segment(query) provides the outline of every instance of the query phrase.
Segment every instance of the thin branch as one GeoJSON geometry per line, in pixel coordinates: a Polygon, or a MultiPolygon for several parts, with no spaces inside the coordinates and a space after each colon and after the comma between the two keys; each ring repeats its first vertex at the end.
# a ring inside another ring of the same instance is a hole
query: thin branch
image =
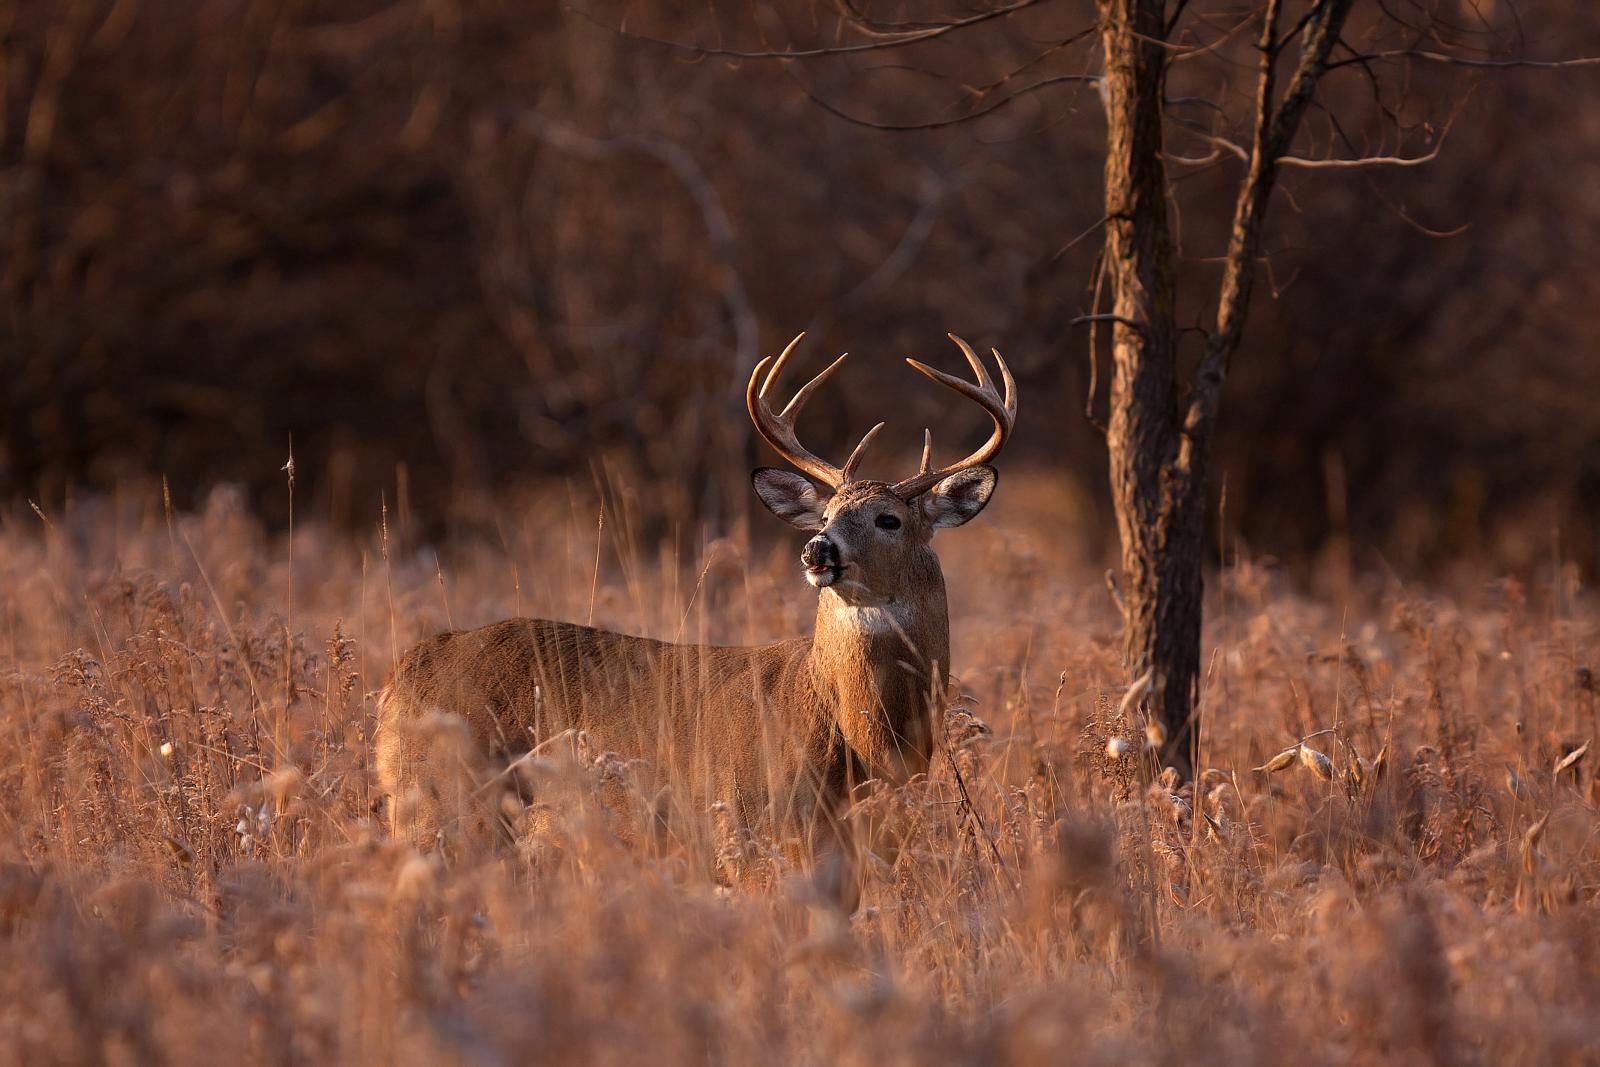
{"type": "Polygon", "coordinates": [[[1049,0],[1018,0],[1012,4],[949,22],[892,36],[886,35],[884,40],[848,45],[779,50],[745,50],[706,46],[654,37],[605,24],[578,5],[569,5],[568,9],[593,24],[629,39],[699,55],[735,59],[766,60],[789,60],[864,53],[903,47],[939,38],[954,32],[1017,13],[1044,3],[1049,0]]]}
{"type": "Polygon", "coordinates": [[[1145,324],[1126,317],[1108,313],[1093,314],[1078,316],[1069,321],[1069,325],[1077,325],[1104,322],[1108,322],[1120,324],[1141,333],[1145,332],[1146,328],[1145,324]]]}
{"type": "Polygon", "coordinates": [[[1163,29],[1163,36],[1170,38],[1187,7],[1189,0],[1179,0],[1163,29]]]}
{"type": "Polygon", "coordinates": [[[1280,54],[1288,45],[1304,28],[1317,11],[1317,7],[1313,5],[1306,11],[1290,30],[1277,40],[1272,47],[1274,56],[1280,54]]]}
{"type": "Polygon", "coordinates": [[[1306,169],[1354,169],[1379,166],[1408,167],[1423,165],[1432,162],[1439,156],[1443,143],[1442,138],[1432,151],[1423,156],[1413,157],[1387,156],[1370,156],[1350,159],[1338,158],[1315,159],[1291,156],[1280,157],[1278,164],[1286,167],[1290,166],[1306,169]]]}
{"type": "Polygon", "coordinates": [[[1218,146],[1209,155],[1202,157],[1188,157],[1165,151],[1161,154],[1166,161],[1173,164],[1200,168],[1212,166],[1224,157],[1225,152],[1218,146]]]}
{"type": "Polygon", "coordinates": [[[1251,162],[1251,155],[1245,148],[1230,140],[1203,130],[1194,125],[1181,120],[1173,119],[1176,124],[1187,129],[1191,134],[1211,144],[1216,148],[1232,155],[1246,163],[1251,162]]]}
{"type": "Polygon", "coordinates": [[[1499,69],[1527,68],[1536,69],[1559,69],[1600,66],[1600,56],[1580,57],[1563,60],[1540,60],[1522,59],[1500,60],[1476,59],[1417,49],[1398,49],[1367,53],[1357,53],[1351,57],[1327,64],[1327,69],[1331,70],[1354,64],[1375,60],[1385,60],[1399,58],[1414,58],[1449,64],[1476,68],[1499,69]]]}
{"type": "Polygon", "coordinates": [[[961,124],[993,113],[1038,90],[1057,84],[1069,82],[1100,83],[1100,75],[1066,74],[1050,77],[1029,85],[999,99],[989,106],[953,118],[911,123],[883,123],[852,115],[815,94],[808,86],[800,85],[801,89],[813,103],[834,116],[860,126],[887,132],[907,132],[937,129],[961,124]]]}
{"type": "Polygon", "coordinates": [[[1345,159],[1330,158],[1322,159],[1313,159],[1284,155],[1278,161],[1279,165],[1299,167],[1305,169],[1353,169],[1376,166],[1412,167],[1426,164],[1437,159],[1465,102],[1464,97],[1454,110],[1440,131],[1432,151],[1423,156],[1413,157],[1374,155],[1345,159]]]}
{"type": "Polygon", "coordinates": [[[837,0],[836,6],[840,9],[844,21],[866,36],[875,37],[894,37],[910,32],[920,32],[944,27],[950,24],[946,21],[890,21],[874,19],[861,10],[857,5],[849,0],[837,0]]]}
{"type": "Polygon", "coordinates": [[[1242,19],[1230,28],[1225,30],[1219,38],[1207,44],[1190,48],[1138,34],[1133,35],[1136,39],[1159,46],[1174,53],[1168,59],[1169,64],[1201,57],[1217,50],[1234,39],[1241,30],[1249,26],[1255,19],[1255,15],[1251,14],[1242,19]]]}
{"type": "Polygon", "coordinates": [[[977,95],[981,98],[1003,87],[1023,73],[1044,62],[1053,55],[1098,32],[1096,26],[1091,26],[1054,43],[1033,57],[991,83],[983,86],[977,91],[977,95]]]}
{"type": "MultiPolygon", "coordinates": [[[[1089,376],[1084,409],[1085,420],[1103,436],[1108,435],[1108,426],[1096,417],[1094,409],[1098,390],[1099,365],[1098,356],[1098,323],[1091,320],[1089,324],[1088,344],[1089,376]]],[[[1097,313],[1108,263],[1103,247],[1096,258],[1094,287],[1090,305],[1092,313],[1097,313]]],[[[1097,227],[1107,220],[1103,215],[1097,227]]]]}
{"type": "Polygon", "coordinates": [[[1393,213],[1401,222],[1425,236],[1436,239],[1447,239],[1459,236],[1471,228],[1472,223],[1465,223],[1448,230],[1438,230],[1426,226],[1411,216],[1403,205],[1392,202],[1374,182],[1369,178],[1367,182],[1369,189],[1380,202],[1393,213]]]}
{"type": "Polygon", "coordinates": [[[1107,216],[1103,215],[1092,224],[1058,249],[1051,257],[1052,261],[1058,260],[1067,252],[1098,230],[1107,220],[1107,216]]]}
{"type": "Polygon", "coordinates": [[[1354,0],[1317,0],[1302,35],[1299,59],[1293,75],[1274,112],[1277,27],[1283,0],[1269,0],[1258,45],[1260,52],[1253,137],[1247,173],[1236,201],[1218,307],[1216,330],[1209,336],[1194,376],[1190,399],[1185,411],[1176,473],[1183,479],[1186,506],[1202,506],[1205,462],[1231,355],[1237,347],[1248,308],[1263,217],[1282,161],[1312,98],[1354,0]]]}

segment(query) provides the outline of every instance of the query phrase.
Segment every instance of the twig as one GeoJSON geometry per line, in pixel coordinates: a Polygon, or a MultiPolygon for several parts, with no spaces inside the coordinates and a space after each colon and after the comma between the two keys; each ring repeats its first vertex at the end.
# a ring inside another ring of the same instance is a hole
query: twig
{"type": "Polygon", "coordinates": [[[939,38],[951,33],[1037,6],[1047,0],[1020,0],[1010,5],[925,29],[911,31],[879,41],[849,45],[779,50],[743,50],[699,45],[654,37],[607,25],[577,5],[569,5],[567,9],[590,22],[626,38],[703,56],[759,60],[789,60],[880,51],[907,46],[939,38]]]}
{"type": "Polygon", "coordinates": [[[910,123],[884,123],[855,116],[828,102],[802,84],[800,88],[812,102],[834,116],[857,125],[886,132],[911,132],[938,129],[956,125],[989,115],[1040,89],[1067,82],[1101,83],[1101,76],[1084,74],[1062,74],[1040,80],[999,99],[989,106],[951,118],[910,123]]]}

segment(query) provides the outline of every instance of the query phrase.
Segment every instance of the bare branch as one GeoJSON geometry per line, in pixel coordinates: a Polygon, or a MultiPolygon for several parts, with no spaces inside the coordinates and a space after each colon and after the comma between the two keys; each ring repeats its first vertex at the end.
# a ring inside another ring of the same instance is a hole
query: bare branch
{"type": "Polygon", "coordinates": [[[1050,77],[1021,88],[983,108],[950,118],[911,123],[883,123],[852,115],[815,94],[809,87],[801,85],[802,90],[812,102],[834,116],[860,126],[887,132],[908,132],[943,128],[956,125],[986,116],[1036,91],[1053,85],[1070,82],[1100,83],[1100,75],[1065,74],[1050,77]]]}
{"type": "Polygon", "coordinates": [[[1216,149],[1226,152],[1247,163],[1251,162],[1251,154],[1241,146],[1230,140],[1208,132],[1194,125],[1174,119],[1176,124],[1185,128],[1193,135],[1213,145],[1216,149]]]}
{"type": "Polygon", "coordinates": [[[1249,26],[1256,19],[1253,13],[1241,19],[1230,28],[1224,30],[1221,36],[1207,44],[1193,47],[1187,47],[1136,34],[1135,38],[1150,44],[1156,45],[1173,53],[1167,62],[1172,63],[1195,59],[1216,51],[1234,39],[1241,30],[1249,26]]]}
{"type": "Polygon", "coordinates": [[[1018,0],[1012,4],[952,21],[895,35],[884,35],[881,40],[849,45],[779,50],[743,50],[700,45],[653,37],[606,24],[588,13],[584,8],[574,5],[568,9],[593,24],[629,39],[699,55],[735,59],[768,60],[789,60],[864,53],[903,47],[939,38],[951,33],[1007,16],[1046,3],[1050,0],[1018,0]]]}
{"type": "Polygon", "coordinates": [[[1416,157],[1384,156],[1370,156],[1350,159],[1336,158],[1316,159],[1291,156],[1283,156],[1277,161],[1280,166],[1290,166],[1305,169],[1355,169],[1379,166],[1408,167],[1423,165],[1434,161],[1440,153],[1443,143],[1442,138],[1430,153],[1416,157]]]}
{"type": "Polygon", "coordinates": [[[1294,26],[1274,43],[1272,47],[1274,54],[1280,54],[1288,45],[1305,27],[1317,12],[1317,6],[1311,6],[1296,22],[1294,26]]]}
{"type": "Polygon", "coordinates": [[[1169,38],[1176,27],[1187,7],[1189,0],[1178,0],[1178,1],[1171,15],[1164,26],[1164,36],[1169,38]]]}
{"type": "Polygon", "coordinates": [[[1146,329],[1145,324],[1126,317],[1108,313],[1101,313],[1078,316],[1069,321],[1069,325],[1078,325],[1105,322],[1117,323],[1139,332],[1143,333],[1146,329]]]}
{"type": "Polygon", "coordinates": [[[1401,58],[1413,58],[1449,64],[1476,68],[1499,69],[1529,68],[1534,69],[1561,69],[1600,66],[1600,56],[1580,57],[1562,60],[1543,60],[1521,59],[1501,60],[1477,59],[1418,49],[1398,49],[1366,53],[1357,53],[1351,57],[1327,64],[1329,70],[1375,60],[1387,60],[1401,58]]]}
{"type": "Polygon", "coordinates": [[[867,37],[893,37],[906,33],[936,29],[949,25],[948,21],[921,20],[890,21],[872,18],[851,0],[836,0],[836,4],[845,22],[867,37]]]}
{"type": "Polygon", "coordinates": [[[994,81],[981,87],[977,93],[981,97],[1007,85],[1012,80],[1049,59],[1053,55],[1098,32],[1097,27],[1092,25],[1065,38],[1055,42],[1032,58],[1018,66],[994,81]]]}
{"type": "Polygon", "coordinates": [[[1163,152],[1163,157],[1170,163],[1192,167],[1209,167],[1215,164],[1224,157],[1225,152],[1218,146],[1209,155],[1202,157],[1188,157],[1169,152],[1163,152]]]}
{"type": "Polygon", "coordinates": [[[1204,465],[1229,361],[1241,337],[1254,276],[1262,222],[1279,167],[1315,91],[1354,0],[1317,0],[1302,34],[1299,60],[1289,85],[1273,113],[1278,21],[1283,0],[1269,0],[1258,45],[1260,51],[1254,136],[1247,175],[1242,182],[1234,214],[1218,308],[1216,330],[1208,338],[1198,366],[1184,420],[1176,472],[1184,481],[1185,497],[1197,501],[1204,479],[1204,465]]]}

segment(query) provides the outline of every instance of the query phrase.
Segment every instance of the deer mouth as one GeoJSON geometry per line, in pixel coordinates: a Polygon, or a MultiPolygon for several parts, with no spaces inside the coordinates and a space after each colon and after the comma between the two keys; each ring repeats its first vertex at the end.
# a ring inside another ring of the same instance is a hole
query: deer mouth
{"type": "Polygon", "coordinates": [[[827,587],[838,581],[846,565],[835,563],[825,563],[820,565],[809,565],[805,567],[805,575],[809,584],[819,589],[827,587]]]}

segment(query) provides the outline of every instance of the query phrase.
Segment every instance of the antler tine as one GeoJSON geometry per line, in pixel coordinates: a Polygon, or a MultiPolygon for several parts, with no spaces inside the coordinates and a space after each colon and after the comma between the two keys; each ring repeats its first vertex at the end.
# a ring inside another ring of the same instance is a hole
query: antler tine
{"type": "Polygon", "coordinates": [[[925,436],[918,474],[926,474],[931,471],[931,457],[932,441],[931,428],[925,428],[925,436]]]}
{"type": "Polygon", "coordinates": [[[849,353],[843,354],[798,390],[781,412],[775,414],[767,399],[768,390],[774,386],[788,359],[805,335],[801,333],[794,338],[776,358],[766,356],[755,367],[747,387],[747,409],[758,432],[777,453],[803,473],[835,489],[852,479],[864,453],[883,424],[878,425],[868,432],[841,468],[822,460],[799,443],[795,430],[796,419],[810,397],[843,363],[849,353]]]}
{"type": "Polygon", "coordinates": [[[956,344],[974,371],[980,388],[985,389],[992,389],[992,384],[981,361],[975,352],[965,340],[953,334],[947,334],[948,338],[956,344]]]}
{"type": "Polygon", "coordinates": [[[887,423],[879,422],[868,431],[849,455],[842,469],[843,482],[854,481],[860,464],[867,450],[877,435],[887,423]]]}
{"type": "Polygon", "coordinates": [[[798,390],[789,402],[779,414],[779,418],[793,420],[808,401],[813,393],[841,366],[848,356],[846,351],[798,390]]]}
{"type": "Polygon", "coordinates": [[[774,361],[771,357],[766,357],[761,361],[761,365],[771,362],[772,366],[761,383],[759,390],[759,395],[765,397],[768,388],[773,385],[781,373],[791,355],[805,336],[805,331],[798,334],[787,344],[774,361]]]}
{"type": "Polygon", "coordinates": [[[1011,434],[1016,414],[1016,391],[1014,379],[1007,365],[996,349],[992,349],[1004,389],[1003,397],[996,389],[994,381],[985,370],[979,357],[965,341],[952,334],[950,339],[955,342],[973,369],[977,380],[976,384],[945,373],[913,359],[906,362],[920,373],[979,404],[992,417],[995,429],[986,443],[964,460],[938,470],[930,470],[931,434],[927,434],[922,465],[917,475],[895,485],[892,490],[904,499],[912,499],[945,478],[963,469],[988,462],[998,454],[1011,434]]]}

